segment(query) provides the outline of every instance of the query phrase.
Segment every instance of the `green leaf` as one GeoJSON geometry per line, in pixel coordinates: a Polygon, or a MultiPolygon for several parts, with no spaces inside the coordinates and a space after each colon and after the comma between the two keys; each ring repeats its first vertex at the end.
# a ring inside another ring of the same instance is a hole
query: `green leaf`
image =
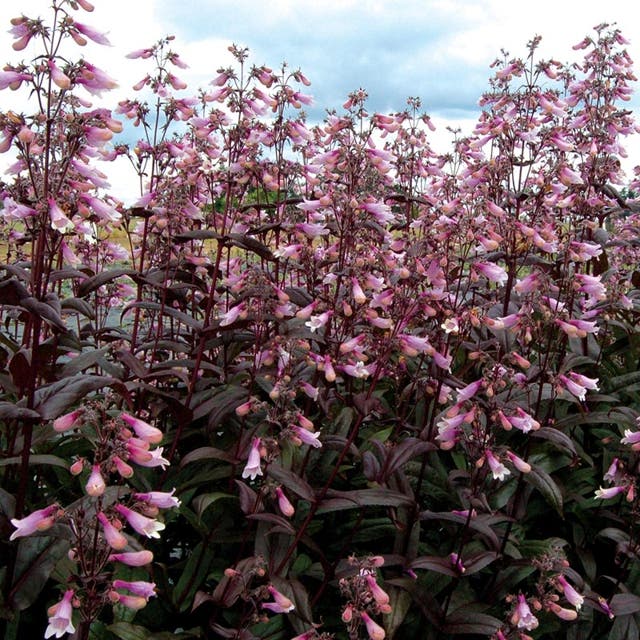
{"type": "Polygon", "coordinates": [[[55,538],[51,536],[40,536],[34,535],[19,539],[15,573],[16,578],[11,590],[9,600],[17,610],[23,610],[31,606],[36,600],[46,584],[55,565],[68,551],[70,547],[70,539],[55,538]]]}
{"type": "Polygon", "coordinates": [[[453,635],[469,635],[473,634],[487,637],[492,635],[502,627],[502,621],[492,616],[478,612],[472,609],[460,608],[446,618],[445,622],[441,627],[441,632],[453,635]]]}
{"type": "Polygon", "coordinates": [[[425,569],[453,577],[459,577],[459,572],[454,569],[449,558],[444,558],[437,556],[421,556],[412,561],[410,565],[410,569],[425,569]]]}
{"type": "Polygon", "coordinates": [[[110,352],[111,348],[109,347],[104,347],[104,348],[92,350],[82,353],[72,358],[61,367],[60,373],[60,377],[70,377],[87,369],[96,365],[102,365],[105,361],[104,357],[110,352]]]}
{"type": "Polygon", "coordinates": [[[112,633],[122,640],[149,640],[150,636],[149,630],[144,627],[126,622],[117,622],[107,627],[108,631],[112,633]]]}
{"type": "MultiPolygon", "coordinates": [[[[549,441],[562,451],[564,451],[573,456],[577,456],[576,446],[570,436],[559,430],[562,427],[569,426],[562,419],[558,421],[555,427],[542,427],[536,431],[531,431],[529,435],[532,437],[549,441]]],[[[571,416],[572,420],[576,416],[571,416]]],[[[576,422],[575,424],[580,424],[580,422],[576,422]]]]}
{"type": "Polygon", "coordinates": [[[384,588],[389,596],[389,603],[391,607],[391,612],[383,617],[384,627],[388,638],[394,638],[397,630],[399,629],[407,615],[412,601],[410,594],[406,591],[397,586],[384,584],[384,588]]]}
{"type": "Polygon", "coordinates": [[[78,297],[82,298],[102,286],[122,276],[132,276],[136,274],[136,270],[125,268],[116,268],[111,270],[102,271],[96,275],[86,279],[78,286],[78,297]]]}
{"type": "Polygon", "coordinates": [[[538,489],[550,506],[554,508],[560,517],[563,517],[563,497],[559,487],[547,472],[536,466],[532,466],[531,472],[523,475],[524,479],[535,488],[538,489]]]}
{"type": "Polygon", "coordinates": [[[184,324],[189,327],[198,331],[202,329],[202,322],[191,315],[168,306],[158,303],[150,301],[140,301],[128,304],[123,310],[121,314],[121,318],[132,309],[137,308],[159,312],[161,312],[163,316],[168,316],[184,324]]]}
{"type": "Polygon", "coordinates": [[[640,596],[629,593],[618,593],[611,598],[610,605],[613,612],[616,616],[634,614],[640,611],[640,596]]]}
{"type": "Polygon", "coordinates": [[[104,387],[112,385],[117,381],[111,377],[91,375],[78,375],[55,382],[37,389],[35,395],[35,408],[44,420],[52,420],[58,417],[90,393],[104,387]]]}
{"type": "Polygon", "coordinates": [[[328,491],[325,499],[321,501],[317,512],[318,514],[333,511],[351,509],[366,506],[387,506],[389,507],[408,506],[413,504],[413,499],[404,494],[390,489],[382,488],[373,488],[371,489],[365,489],[349,491],[336,491],[332,490],[328,491]]]}
{"type": "Polygon", "coordinates": [[[181,613],[189,610],[196,592],[201,586],[209,572],[209,568],[215,556],[215,550],[213,546],[204,542],[200,542],[195,546],[188,559],[180,577],[173,591],[173,601],[181,613]]]}
{"type": "Polygon", "coordinates": [[[434,451],[438,449],[433,443],[420,440],[417,438],[409,437],[405,439],[390,452],[387,458],[382,474],[383,480],[392,475],[397,469],[401,467],[413,458],[429,451],[434,451]]]}
{"type": "Polygon", "coordinates": [[[213,492],[200,495],[193,499],[193,504],[195,511],[200,518],[207,508],[219,500],[224,499],[235,499],[236,497],[231,494],[220,492],[213,492]]]}
{"type": "Polygon", "coordinates": [[[18,407],[13,403],[5,401],[0,401],[0,419],[8,420],[19,419],[40,419],[40,415],[37,411],[23,407],[18,407]]]}
{"type": "Polygon", "coordinates": [[[313,489],[303,478],[287,469],[284,468],[277,464],[273,463],[267,467],[267,474],[275,480],[280,483],[300,497],[310,502],[314,502],[315,496],[313,489]]]}
{"type": "MultiPolygon", "coordinates": [[[[60,467],[64,469],[69,469],[69,464],[65,460],[57,456],[46,454],[31,454],[29,457],[29,465],[47,465],[60,467]]],[[[21,456],[11,456],[13,457],[0,459],[0,467],[20,464],[22,459],[21,456]]]]}

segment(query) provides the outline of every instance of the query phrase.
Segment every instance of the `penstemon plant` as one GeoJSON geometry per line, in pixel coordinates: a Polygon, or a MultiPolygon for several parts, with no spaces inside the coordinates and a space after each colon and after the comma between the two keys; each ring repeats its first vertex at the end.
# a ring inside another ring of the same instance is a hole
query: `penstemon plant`
{"type": "Polygon", "coordinates": [[[356,90],[320,123],[307,122],[308,80],[300,70],[251,66],[247,48],[230,46],[231,66],[219,68],[208,87],[190,96],[171,35],[129,54],[130,64],[151,66],[114,112],[88,103],[116,85],[109,75],[83,59],[72,64],[69,47],[109,41],[75,15],[93,10],[86,0],[54,0],[51,23],[20,16],[11,22],[17,52],[39,45],[32,62],[8,66],[0,74],[0,88],[29,91],[35,114],[0,113],[0,151],[15,153],[11,182],[2,186],[3,255],[0,402],[3,538],[9,552],[2,571],[4,635],[120,639],[141,637],[306,639],[485,637],[500,640],[559,637],[634,637],[640,610],[637,517],[638,382],[637,359],[638,170],[629,180],[621,172],[622,138],[637,132],[631,113],[624,108],[634,76],[621,32],[604,23],[574,48],[584,54],[580,65],[537,59],[538,37],[529,43],[524,60],[501,52],[473,133],[456,137],[450,154],[438,155],[429,144],[432,122],[415,96],[398,113],[369,113],[365,89],[356,90]],[[141,187],[138,201],[125,208],[94,161],[127,155],[141,187]],[[119,143],[123,117],[140,133],[134,146],[119,143]]]}

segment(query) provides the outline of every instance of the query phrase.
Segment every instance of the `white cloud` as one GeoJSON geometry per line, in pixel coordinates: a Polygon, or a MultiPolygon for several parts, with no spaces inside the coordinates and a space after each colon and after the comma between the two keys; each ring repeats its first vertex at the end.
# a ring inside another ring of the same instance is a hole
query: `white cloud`
{"type": "MultiPolygon", "coordinates": [[[[175,49],[190,67],[175,73],[189,83],[189,91],[205,85],[221,66],[229,66],[232,60],[227,48],[231,42],[251,48],[250,62],[277,67],[285,58],[293,68],[300,67],[311,80],[317,107],[309,113],[315,118],[321,118],[324,108],[339,107],[348,92],[361,86],[369,92],[371,110],[401,110],[408,96],[419,96],[439,127],[438,138],[447,140],[446,125],[461,126],[464,132],[470,132],[478,98],[487,85],[489,65],[504,48],[517,57],[526,53],[526,42],[539,33],[543,38],[538,55],[564,61],[580,57],[570,48],[601,22],[616,22],[630,40],[629,54],[640,62],[640,33],[633,27],[639,23],[640,10],[626,0],[537,0],[534,5],[510,0],[289,0],[273,0],[268,3],[244,0],[96,0],[94,13],[79,12],[78,19],[107,33],[114,47],[101,47],[92,43],[80,52],[119,81],[121,87],[105,95],[104,104],[112,107],[123,98],[132,96],[131,86],[149,70],[149,61],[124,59],[127,52],[150,45],[167,34],[176,34],[175,49]]],[[[28,57],[29,50],[20,53],[11,51],[11,38],[3,28],[16,13],[49,15],[50,0],[21,0],[18,13],[8,1],[0,2],[0,49],[6,62],[28,57]]],[[[1,95],[3,109],[19,109],[25,97],[4,90],[1,95]]],[[[637,141],[628,149],[633,163],[640,163],[640,151],[637,141]]],[[[628,106],[637,110],[640,103],[636,97],[628,106]]]]}

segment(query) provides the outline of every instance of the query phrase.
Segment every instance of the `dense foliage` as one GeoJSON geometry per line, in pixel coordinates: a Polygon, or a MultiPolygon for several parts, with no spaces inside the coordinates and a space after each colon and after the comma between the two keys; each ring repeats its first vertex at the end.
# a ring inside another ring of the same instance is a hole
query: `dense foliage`
{"type": "Polygon", "coordinates": [[[363,89],[318,125],[305,121],[307,78],[298,70],[249,66],[247,50],[231,47],[231,64],[192,98],[178,74],[184,66],[169,37],[129,55],[147,73],[135,87],[140,98],[123,101],[114,112],[91,104],[116,82],[84,58],[72,62],[72,46],[108,40],[76,14],[93,9],[87,0],[54,0],[50,24],[20,16],[12,21],[15,50],[38,49],[32,60],[0,70],[0,89],[23,91],[31,113],[0,112],[0,151],[16,154],[9,181],[2,186],[3,263],[0,267],[0,524],[3,637],[150,638],[326,639],[331,638],[637,638],[640,607],[638,455],[640,449],[639,218],[631,195],[639,183],[622,172],[623,138],[637,131],[626,103],[634,76],[621,32],[605,24],[576,46],[585,55],[579,65],[536,59],[537,39],[522,59],[500,55],[473,134],[456,138],[451,154],[439,155],[429,145],[430,120],[415,97],[401,113],[368,113],[363,89]],[[140,179],[140,200],[125,207],[98,164],[125,155],[140,179]],[[124,124],[141,138],[134,146],[114,143],[124,124]]]}

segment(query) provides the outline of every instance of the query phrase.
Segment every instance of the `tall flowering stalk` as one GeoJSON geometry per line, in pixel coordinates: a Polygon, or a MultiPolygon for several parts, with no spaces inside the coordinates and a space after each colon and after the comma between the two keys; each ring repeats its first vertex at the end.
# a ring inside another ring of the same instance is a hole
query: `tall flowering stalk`
{"type": "Polygon", "coordinates": [[[155,584],[146,580],[127,581],[116,577],[119,573],[118,566],[147,566],[153,561],[153,553],[142,550],[132,551],[137,545],[131,533],[136,533],[147,538],[159,538],[166,524],[156,519],[160,509],[178,508],[181,502],[170,492],[131,492],[130,483],[135,482],[135,474],[148,466],[165,466],[168,462],[161,457],[162,449],[151,449],[151,445],[158,443],[155,427],[124,412],[114,417],[107,413],[103,404],[96,402],[57,419],[57,426],[66,439],[78,442],[88,437],[93,447],[93,459],[90,463],[81,457],[71,467],[71,473],[80,477],[86,497],[66,508],[54,504],[20,519],[14,518],[11,522],[15,529],[10,539],[22,538],[50,529],[56,524],[65,526],[70,543],[69,555],[73,568],[66,580],[64,598],[49,610],[49,624],[44,637],[54,634],[58,637],[75,631],[75,617],[80,640],[88,638],[91,625],[106,605],[117,604],[136,610],[145,606],[149,598],[156,595],[155,584]]]}

